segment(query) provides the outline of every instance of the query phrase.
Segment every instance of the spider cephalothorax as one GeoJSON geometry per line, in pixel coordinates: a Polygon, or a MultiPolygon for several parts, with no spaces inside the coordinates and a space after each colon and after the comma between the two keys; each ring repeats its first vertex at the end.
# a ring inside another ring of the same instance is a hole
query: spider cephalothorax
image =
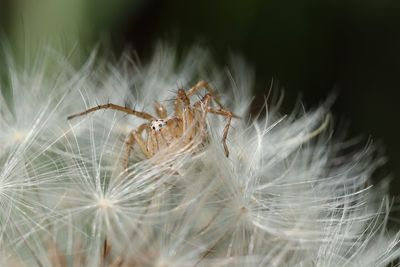
{"type": "Polygon", "coordinates": [[[225,126],[222,139],[225,155],[229,157],[229,151],[226,142],[228,131],[233,117],[237,117],[232,112],[224,108],[207,82],[200,80],[197,84],[188,90],[179,89],[174,104],[174,115],[169,118],[166,108],[158,102],[155,102],[155,110],[158,118],[148,113],[134,110],[129,108],[109,103],[90,108],[80,113],[74,114],[68,117],[68,120],[80,116],[102,109],[111,109],[121,111],[149,121],[140,125],[137,129],[130,132],[126,140],[126,152],[124,162],[124,168],[128,168],[128,163],[132,148],[135,143],[137,143],[145,157],[151,158],[161,150],[171,146],[173,144],[181,149],[188,148],[197,141],[204,145],[208,136],[206,125],[206,117],[208,113],[224,116],[228,119],[225,126]],[[190,97],[203,88],[208,92],[198,101],[192,104],[190,102],[190,97]],[[214,108],[211,104],[213,100],[218,107],[214,108]]]}
{"type": "Polygon", "coordinates": [[[150,122],[151,129],[155,131],[161,131],[161,129],[167,125],[165,120],[161,119],[156,119],[158,120],[154,120],[150,122]]]}

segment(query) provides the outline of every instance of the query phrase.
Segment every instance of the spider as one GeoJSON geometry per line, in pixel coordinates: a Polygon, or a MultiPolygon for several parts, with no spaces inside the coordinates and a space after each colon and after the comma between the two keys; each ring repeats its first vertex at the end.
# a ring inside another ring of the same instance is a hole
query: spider
{"type": "Polygon", "coordinates": [[[130,155],[134,144],[136,143],[146,158],[150,159],[161,150],[171,146],[174,144],[179,146],[178,148],[188,149],[192,145],[195,138],[200,137],[201,143],[204,147],[207,139],[206,116],[210,113],[223,116],[227,118],[227,122],[224,128],[222,140],[225,156],[229,158],[229,150],[226,141],[232,118],[239,118],[231,111],[225,109],[209,84],[204,81],[199,81],[196,85],[186,91],[183,89],[178,89],[174,104],[174,115],[169,118],[165,106],[156,101],[154,107],[158,118],[146,112],[139,111],[126,107],[110,103],[96,106],[79,113],[74,114],[67,117],[68,120],[102,109],[110,109],[120,111],[147,120],[148,122],[141,124],[136,130],[132,130],[128,135],[125,141],[126,149],[123,164],[124,168],[127,169],[130,155]],[[201,100],[191,104],[190,97],[203,88],[208,92],[203,96],[201,100]],[[218,108],[211,107],[211,101],[215,102],[218,108]],[[146,137],[143,136],[143,132],[146,132],[146,137]]]}

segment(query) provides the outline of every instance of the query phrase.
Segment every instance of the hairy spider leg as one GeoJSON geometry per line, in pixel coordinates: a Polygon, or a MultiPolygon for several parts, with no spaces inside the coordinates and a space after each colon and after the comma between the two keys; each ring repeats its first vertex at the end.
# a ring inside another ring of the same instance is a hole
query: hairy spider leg
{"type": "Polygon", "coordinates": [[[174,139],[173,140],[171,129],[170,129],[166,127],[159,131],[153,131],[150,133],[150,137],[148,140],[148,148],[150,152],[154,155],[157,152],[166,148],[172,143],[174,139]]]}
{"type": "Polygon", "coordinates": [[[150,159],[151,155],[147,149],[144,141],[141,135],[144,130],[146,130],[148,134],[149,130],[149,127],[147,123],[144,123],[139,126],[137,130],[132,130],[127,137],[125,143],[126,147],[125,156],[123,163],[124,169],[128,169],[129,159],[135,140],[146,157],[150,159]]]}
{"type": "Polygon", "coordinates": [[[159,142],[157,136],[157,132],[153,130],[154,131],[150,131],[148,137],[147,136],[147,141],[146,146],[147,150],[151,156],[155,155],[157,151],[161,150],[160,149],[159,142]]]}
{"type": "Polygon", "coordinates": [[[199,110],[193,109],[190,105],[190,100],[184,89],[178,89],[177,99],[175,103],[176,116],[182,118],[182,122],[183,126],[182,136],[184,144],[190,144],[195,136],[196,136],[199,125],[199,120],[195,120],[198,115],[199,110]]]}
{"type": "Polygon", "coordinates": [[[157,119],[155,117],[145,112],[142,112],[138,111],[125,107],[109,103],[107,104],[99,105],[95,107],[90,108],[82,112],[68,116],[67,119],[68,120],[72,119],[76,117],[83,116],[101,109],[106,109],[117,110],[132,115],[142,118],[149,121],[157,119]]]}
{"type": "Polygon", "coordinates": [[[207,136],[206,127],[207,129],[207,122],[206,120],[208,112],[208,109],[211,102],[212,97],[211,93],[207,93],[202,99],[203,100],[198,101],[192,105],[195,107],[204,109],[203,110],[203,111],[200,124],[200,134],[201,140],[205,140],[207,136]]]}
{"type": "MultiPolygon", "coordinates": [[[[202,105],[207,109],[213,108],[212,107],[208,105],[212,103],[210,102],[213,101],[220,107],[215,111],[220,111],[231,112],[233,118],[241,118],[235,114],[234,113],[223,108],[221,104],[218,104],[217,100],[215,95],[209,92],[200,100],[194,103],[193,106],[197,108],[201,108],[202,105]],[[207,104],[206,102],[207,100],[207,104]]],[[[224,114],[220,114],[218,115],[222,115],[224,114]]]]}
{"type": "Polygon", "coordinates": [[[124,264],[124,260],[119,256],[117,257],[116,257],[112,263],[111,262],[110,267],[118,267],[123,265],[124,264]]]}
{"type": "Polygon", "coordinates": [[[226,142],[227,137],[228,133],[231,123],[231,121],[234,116],[233,112],[227,110],[221,109],[216,110],[208,106],[207,111],[210,113],[227,117],[228,119],[227,123],[224,128],[222,142],[223,144],[226,157],[229,157],[229,151],[226,142]]]}
{"type": "Polygon", "coordinates": [[[190,105],[190,100],[186,93],[184,89],[178,89],[177,95],[176,98],[174,105],[174,109],[175,113],[174,114],[176,118],[181,118],[182,122],[182,132],[180,137],[182,137],[185,144],[189,143],[191,141],[194,129],[193,128],[194,113],[193,110],[190,105]]]}
{"type": "Polygon", "coordinates": [[[209,83],[203,80],[200,80],[196,85],[189,89],[186,93],[188,97],[189,97],[193,95],[197,92],[202,89],[206,89],[208,92],[212,97],[214,101],[218,106],[220,109],[224,109],[224,108],[218,96],[211,86],[210,87],[209,83]]]}
{"type": "Polygon", "coordinates": [[[166,119],[168,115],[167,110],[164,105],[160,104],[157,100],[154,105],[155,110],[157,115],[160,119],[166,119]]]}
{"type": "Polygon", "coordinates": [[[204,117],[202,119],[205,126],[205,121],[207,113],[207,112],[227,117],[228,121],[224,128],[223,136],[222,140],[226,157],[229,157],[229,151],[227,146],[226,141],[232,118],[234,117],[236,118],[240,118],[232,112],[221,108],[217,109],[213,109],[213,108],[209,106],[211,100],[215,100],[215,96],[210,93],[207,93],[203,98],[192,105],[198,108],[201,108],[202,104],[205,110],[203,114],[204,117]]]}
{"type": "MultiPolygon", "coordinates": [[[[202,111],[201,126],[202,126],[200,131],[204,131],[206,127],[206,118],[208,111],[209,106],[212,98],[213,97],[211,93],[207,93],[202,99],[194,103],[193,106],[194,107],[198,109],[202,109],[203,113],[202,111]]],[[[204,133],[202,132],[202,134],[205,134],[205,131],[204,133]]]]}
{"type": "Polygon", "coordinates": [[[182,136],[183,132],[183,123],[181,119],[177,117],[172,117],[166,121],[167,127],[168,130],[169,128],[170,134],[173,136],[171,137],[176,139],[182,136]]]}
{"type": "Polygon", "coordinates": [[[183,117],[183,113],[184,109],[190,107],[190,100],[186,93],[183,89],[178,89],[178,90],[175,102],[174,103],[174,115],[178,117],[183,117]]]}

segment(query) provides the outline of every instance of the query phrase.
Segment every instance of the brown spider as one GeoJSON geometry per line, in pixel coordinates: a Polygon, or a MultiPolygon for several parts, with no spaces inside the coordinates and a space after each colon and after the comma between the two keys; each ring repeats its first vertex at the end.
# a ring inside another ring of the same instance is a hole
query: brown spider
{"type": "Polygon", "coordinates": [[[129,108],[109,103],[90,108],[82,112],[68,116],[68,120],[102,109],[109,109],[121,111],[149,121],[140,125],[137,129],[130,132],[125,142],[126,146],[126,151],[123,164],[125,169],[127,169],[129,159],[133,146],[136,142],[145,156],[150,159],[158,152],[174,143],[179,145],[179,148],[189,148],[193,142],[194,138],[200,137],[204,146],[207,139],[206,122],[206,117],[207,113],[211,113],[227,117],[227,123],[224,128],[222,141],[226,157],[230,156],[226,141],[232,118],[237,116],[230,111],[224,108],[208,83],[200,80],[197,84],[188,90],[179,89],[174,104],[174,116],[168,118],[167,109],[161,104],[155,101],[155,110],[158,118],[155,117],[148,113],[134,110],[129,108]],[[189,98],[202,89],[206,89],[207,92],[202,99],[191,105],[189,98]],[[211,106],[211,99],[217,104],[218,108],[216,109],[211,106]],[[146,131],[147,140],[141,135],[146,131]]]}

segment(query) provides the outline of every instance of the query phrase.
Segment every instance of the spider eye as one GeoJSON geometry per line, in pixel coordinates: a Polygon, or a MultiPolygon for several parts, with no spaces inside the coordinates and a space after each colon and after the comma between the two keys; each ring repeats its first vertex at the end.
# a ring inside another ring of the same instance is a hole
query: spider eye
{"type": "Polygon", "coordinates": [[[157,128],[154,126],[152,126],[152,129],[155,130],[157,128]]]}
{"type": "Polygon", "coordinates": [[[161,128],[163,125],[161,124],[157,125],[161,128]]]}

